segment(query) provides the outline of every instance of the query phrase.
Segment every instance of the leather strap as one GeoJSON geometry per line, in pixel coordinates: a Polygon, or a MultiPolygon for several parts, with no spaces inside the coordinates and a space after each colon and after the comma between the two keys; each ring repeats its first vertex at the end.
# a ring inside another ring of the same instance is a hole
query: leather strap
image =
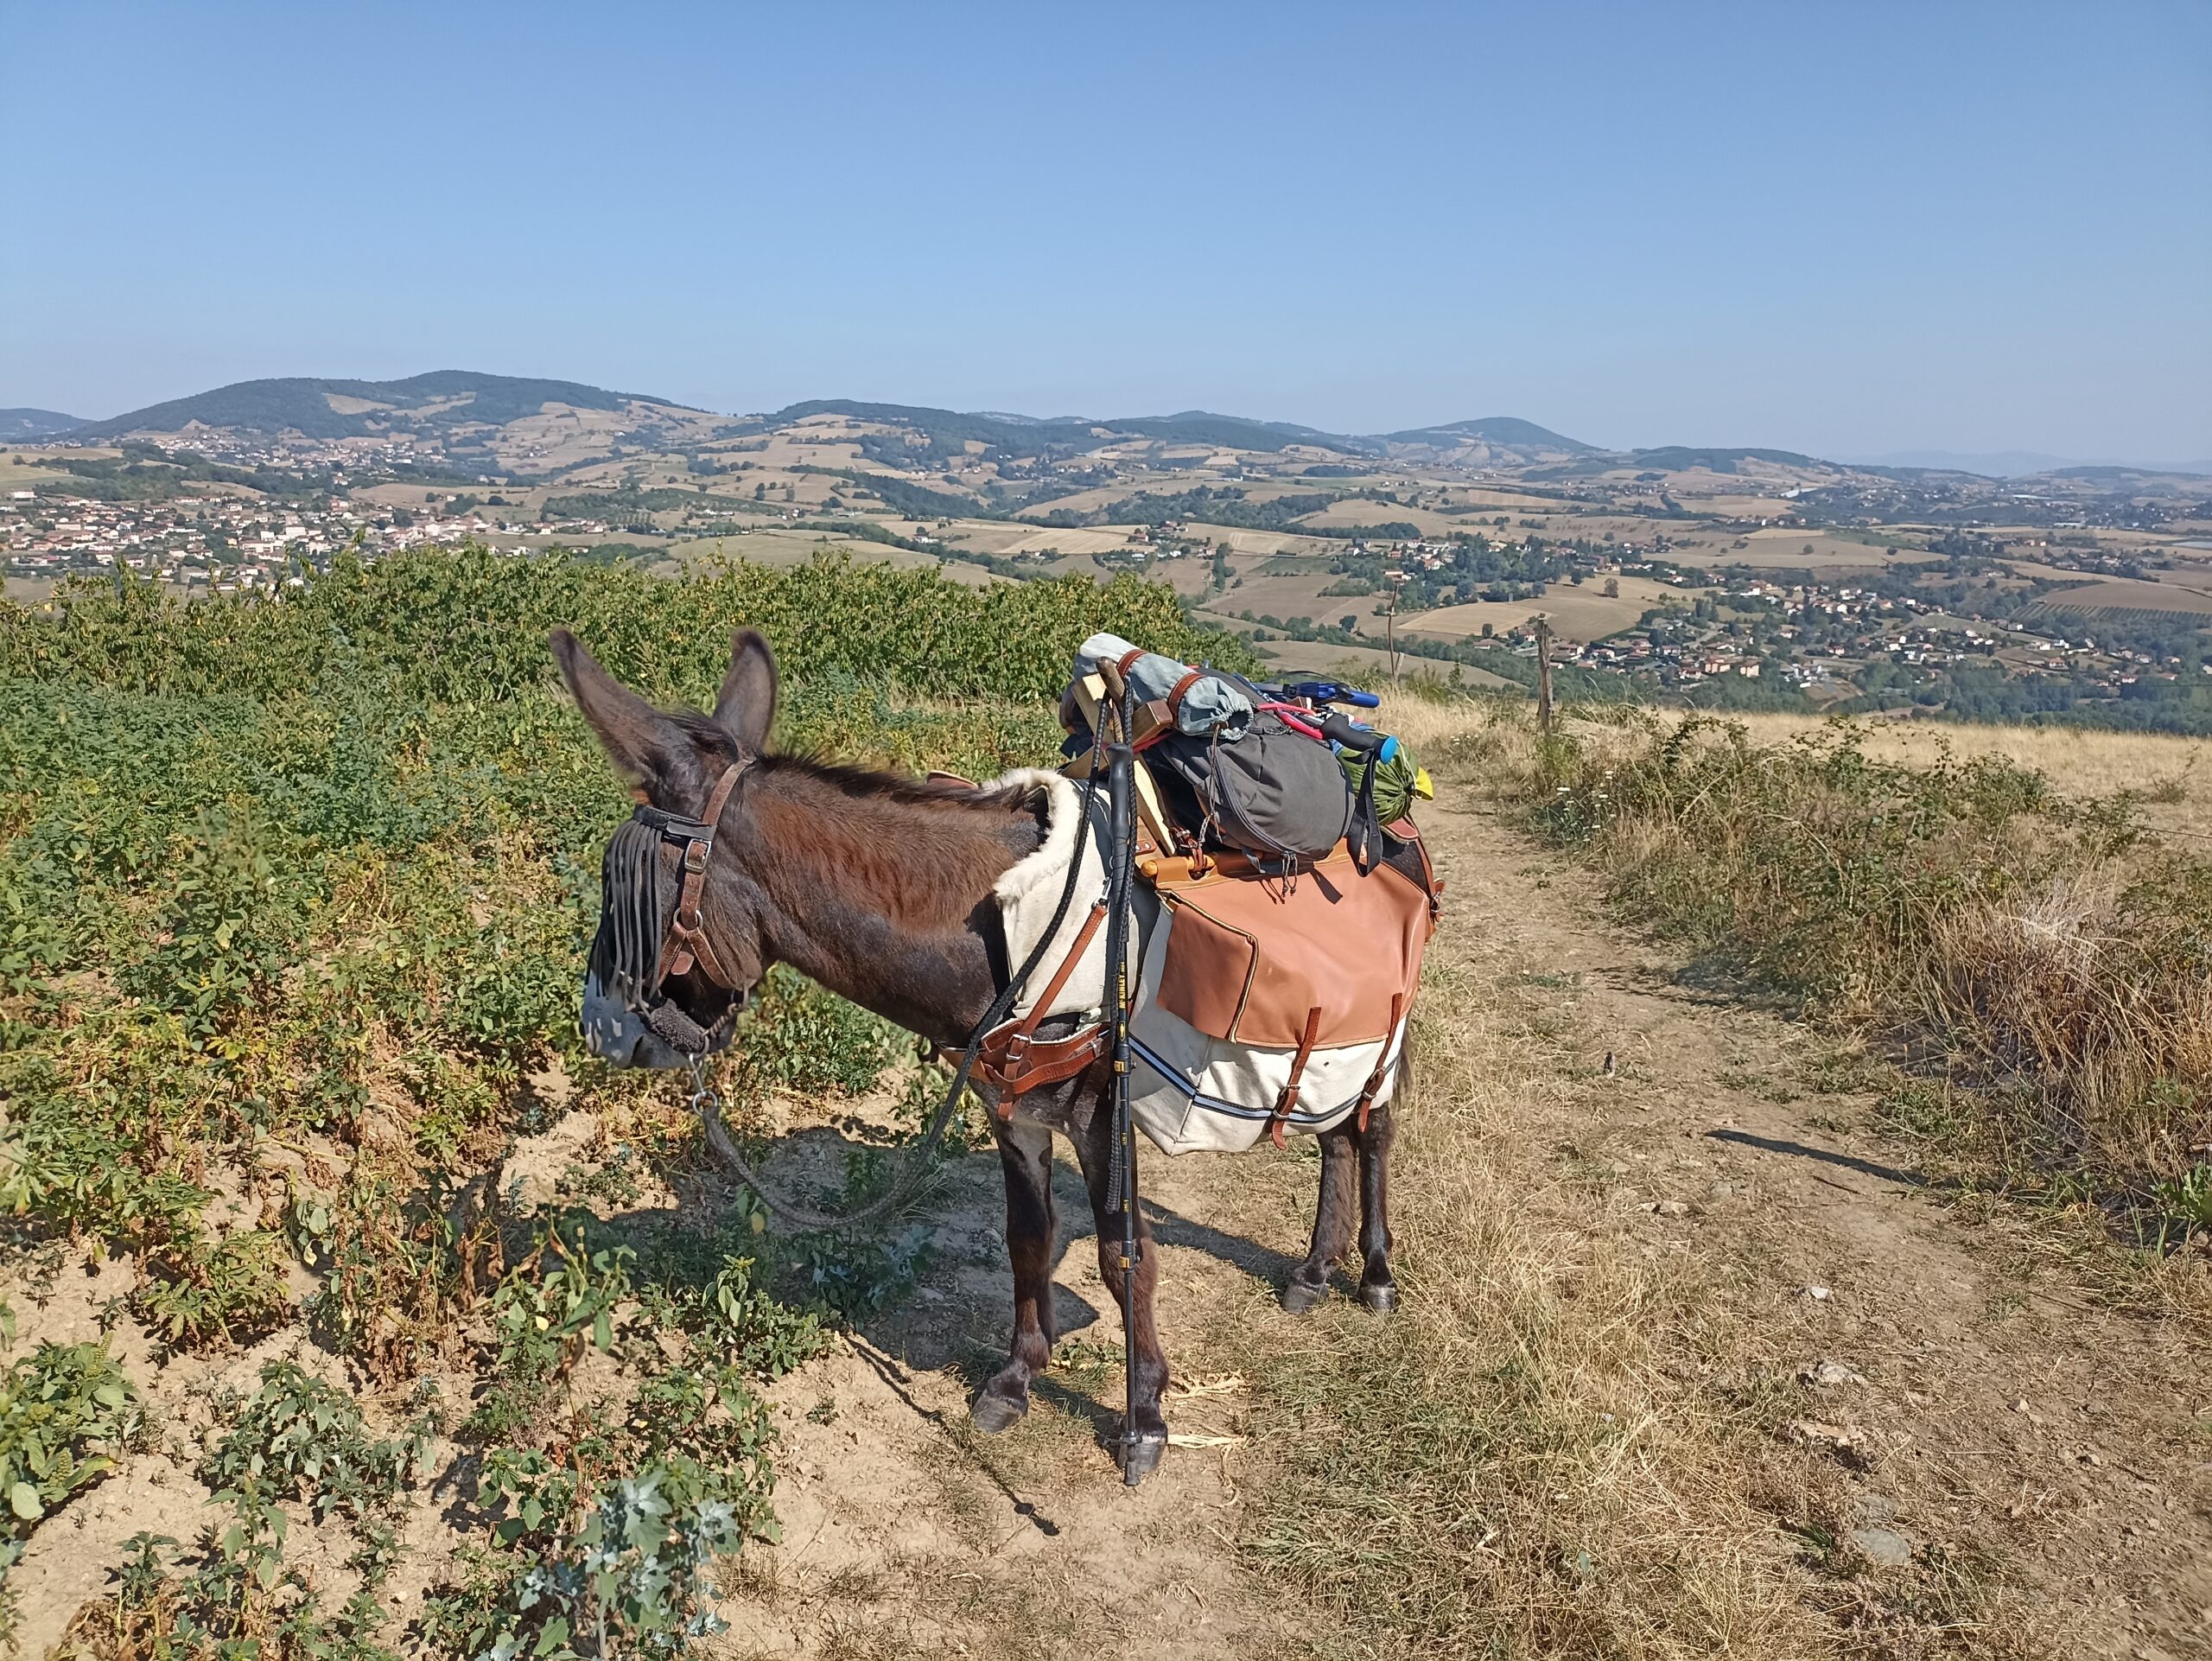
{"type": "Polygon", "coordinates": [[[689,839],[683,847],[683,884],[664,948],[661,979],[689,972],[695,960],[715,983],[732,991],[738,990],[720,965],[705,932],[701,907],[708,867],[713,850],[713,834],[737,782],[753,766],[756,758],[744,758],[726,769],[712,789],[700,819],[709,830],[707,837],[689,839]]]}
{"type": "Polygon", "coordinates": [[[1386,1065],[1390,1054],[1392,1039],[1396,1036],[1405,1005],[1405,993],[1398,992],[1392,994],[1389,1028],[1376,1066],[1363,1087],[1357,1106],[1357,1124],[1359,1131],[1364,1133],[1368,1128],[1370,1108],[1384,1079],[1386,1065]]]}
{"type": "Polygon", "coordinates": [[[1143,648],[1135,648],[1116,661],[1116,672],[1125,682],[1137,662],[1147,654],[1143,648]]]}
{"type": "Polygon", "coordinates": [[[1071,1078],[1087,1070],[1108,1054],[1109,1035],[1104,1025],[1097,1023],[1057,1040],[1028,1042],[1014,1055],[1008,1055],[1015,1023],[1007,1022],[984,1036],[974,1069],[1000,1093],[997,1111],[1001,1121],[1010,1119],[1013,1102],[1026,1091],[1071,1078]]]}
{"type": "MultiPolygon", "coordinates": [[[[997,1032],[985,1042],[994,1071],[1013,1079],[1024,1076],[1024,1061],[1032,1049],[1035,1030],[1072,974],[1109,910],[1103,901],[1095,905],[1057,971],[1028,1013],[1007,1033],[1004,1027],[997,1031],[1007,1034],[1002,1043],[994,1045],[997,1032]]],[[[1010,1120],[1014,1100],[1027,1085],[1019,1082],[1002,1091],[998,1107],[1001,1120],[1010,1120]]]]}
{"type": "Polygon", "coordinates": [[[1323,1011],[1319,1006],[1310,1008],[1300,1041],[1294,1054],[1293,1068],[1274,1106],[1268,1127],[1269,1136],[1278,1149],[1285,1149],[1284,1123],[1298,1104],[1301,1076],[1315,1045],[1323,1011]]]}
{"type": "Polygon", "coordinates": [[[1199,681],[1207,678],[1207,671],[1194,668],[1188,671],[1174,684],[1163,700],[1172,716],[1179,715],[1181,703],[1190,689],[1199,681]]]}

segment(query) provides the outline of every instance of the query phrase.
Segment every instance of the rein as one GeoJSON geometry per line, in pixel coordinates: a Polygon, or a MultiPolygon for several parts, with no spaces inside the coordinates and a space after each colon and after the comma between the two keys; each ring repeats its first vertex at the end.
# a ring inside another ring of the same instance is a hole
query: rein
{"type": "MultiPolygon", "coordinates": [[[[901,1206],[918,1190],[961,1098],[986,1036],[1004,1021],[1058,935],[1079,886],[1096,782],[1096,768],[1083,786],[1076,841],[1066,881],[1052,917],[1025,962],[1013,974],[971,1032],[945,1097],[935,1111],[921,1143],[909,1145],[898,1181],[886,1194],[851,1212],[841,1214],[812,1211],[779,1200],[769,1192],[757,1169],[741,1154],[721,1116],[721,1097],[707,1078],[706,1034],[696,1045],[690,1044],[690,1106],[700,1113],[709,1149],[753,1191],[769,1212],[788,1225],[803,1230],[839,1229],[856,1225],[901,1206]]],[[[701,928],[698,909],[715,822],[737,777],[751,762],[734,765],[716,786],[703,826],[694,821],[676,821],[679,831],[703,830],[703,836],[687,836],[684,887],[670,944],[685,952],[684,969],[694,956],[703,971],[728,990],[701,928]],[[690,912],[690,926],[684,927],[686,907],[690,912]]],[[[637,811],[666,819],[671,817],[642,806],[637,811]]]]}

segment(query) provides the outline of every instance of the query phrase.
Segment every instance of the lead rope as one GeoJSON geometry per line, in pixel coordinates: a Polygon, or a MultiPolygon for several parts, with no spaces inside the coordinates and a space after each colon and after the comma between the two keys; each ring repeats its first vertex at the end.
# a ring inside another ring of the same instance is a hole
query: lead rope
{"type": "Polygon", "coordinates": [[[700,1115],[709,1149],[751,1188],[772,1214],[791,1227],[807,1231],[849,1228],[893,1210],[911,1198],[928,1175],[931,1162],[950,1125],[986,1035],[1004,1020],[1060,931],[1079,883],[1096,790],[1096,767],[1082,792],[1076,843],[1068,877],[1052,918],[1022,966],[1009,979],[971,1033],[948,1091],[919,1145],[910,1145],[897,1183],[885,1196],[844,1214],[813,1211],[779,1200],[768,1191],[759,1171],[741,1153],[721,1117],[721,1097],[707,1077],[707,1056],[702,1051],[690,1056],[690,1107],[700,1115]]]}

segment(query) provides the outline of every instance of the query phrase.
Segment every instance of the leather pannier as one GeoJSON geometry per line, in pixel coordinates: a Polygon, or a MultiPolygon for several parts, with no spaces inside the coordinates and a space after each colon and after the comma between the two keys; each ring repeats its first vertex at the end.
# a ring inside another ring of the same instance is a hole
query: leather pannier
{"type": "Polygon", "coordinates": [[[1392,1034],[1395,999],[1402,1008],[1418,983],[1422,953],[1433,926],[1431,897],[1402,871],[1383,862],[1363,877],[1341,842],[1313,866],[1288,876],[1267,875],[1233,854],[1214,857],[1195,875],[1187,858],[1147,861],[1147,876],[1173,920],[1155,1001],[1198,1031],[1224,1041],[1280,1048],[1331,1047],[1380,1041],[1392,1034]]]}

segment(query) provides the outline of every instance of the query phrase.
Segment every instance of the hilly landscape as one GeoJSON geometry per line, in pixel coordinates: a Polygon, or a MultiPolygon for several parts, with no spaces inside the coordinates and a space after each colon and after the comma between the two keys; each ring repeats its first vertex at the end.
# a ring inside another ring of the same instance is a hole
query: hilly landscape
{"type": "MultiPolygon", "coordinates": [[[[1068,644],[1096,627],[1249,669],[1244,651],[1136,570],[1005,580],[963,559],[902,570],[832,552],[785,564],[591,559],[475,544],[334,557],[270,596],[103,573],[0,611],[0,1645],[45,1661],[443,1661],[625,1655],[865,1661],[988,1654],[1079,1661],[1114,1646],[1211,1661],[1408,1661],[1422,1657],[2179,1659],[2212,1620],[2204,1346],[2212,1308],[2212,996],[2204,971],[2212,780],[2202,741],[2070,729],[1823,722],[1570,703],[1546,733],[1525,698],[1411,680],[1375,712],[1435,773],[1418,818],[1446,892],[1425,964],[1390,1189],[1401,1308],[1382,1316],[1340,1286],[1302,1315],[1280,1298],[1313,1228],[1321,1163],[1307,1137],[1234,1157],[1141,1158],[1176,1441],[1141,1488],[1123,1488],[1109,1450],[1122,1399],[1120,1332],[1071,1155],[1058,1155],[1052,1358],[1019,1426],[983,1436],[967,1403],[1001,1359],[1011,1304],[1000,1152],[971,1101],[904,1209],[843,1231],[786,1229],[716,1161],[684,1075],[609,1069],[577,1033],[576,986],[599,919],[601,847],[632,804],[549,664],[548,628],[569,626],[658,704],[710,700],[739,624],[765,630],[782,664],[776,748],[895,770],[982,776],[1053,754],[1068,644]]],[[[709,1076],[779,1193],[841,1212],[884,1194],[950,1070],[887,1022],[778,967],[709,1076]]]]}
{"type": "Polygon", "coordinates": [[[1154,416],[1041,417],[831,398],[731,416],[574,382],[440,371],[396,381],[294,379],[248,381],[54,432],[68,417],[18,410],[13,449],[0,457],[8,576],[18,591],[115,564],[210,594],[277,582],[350,545],[366,555],[471,538],[503,550],[563,546],[671,572],[717,557],[788,566],[835,548],[984,585],[1073,574],[1148,573],[1173,585],[1194,618],[1242,635],[1276,665],[1530,686],[1538,622],[1576,693],[1797,713],[1883,711],[2212,732],[2212,477],[2124,467],[2066,467],[2018,478],[1942,468],[1853,465],[1772,447],[1680,444],[1614,452],[1507,415],[1365,436],[1198,410],[1154,416]]]}

